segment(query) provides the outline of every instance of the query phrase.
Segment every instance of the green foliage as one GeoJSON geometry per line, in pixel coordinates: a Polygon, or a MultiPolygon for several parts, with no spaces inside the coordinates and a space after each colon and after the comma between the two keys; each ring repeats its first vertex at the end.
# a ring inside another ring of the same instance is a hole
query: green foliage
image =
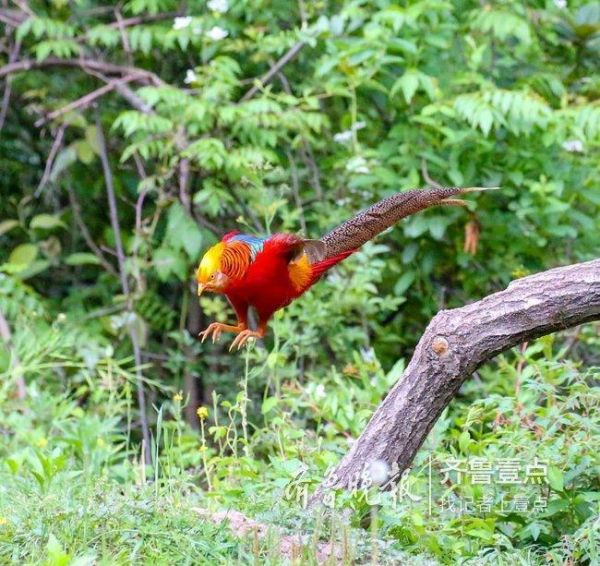
{"type": "MultiPolygon", "coordinates": [[[[0,342],[0,561],[31,564],[280,562],[278,539],[286,533],[314,535],[300,553],[305,563],[315,562],[316,541],[343,540],[346,562],[586,564],[598,563],[598,334],[594,325],[508,353],[480,371],[441,418],[415,461],[413,486],[423,489],[422,466],[452,457],[546,459],[549,463],[546,512],[535,514],[490,512],[453,514],[420,501],[395,508],[390,498],[373,507],[355,495],[338,494],[349,515],[311,516],[285,497],[293,489],[315,488],[364,427],[375,406],[398,378],[429,318],[438,310],[472,301],[528,273],[597,256],[600,209],[599,173],[600,115],[600,9],[597,2],[448,2],[443,0],[302,2],[251,0],[180,3],[169,0],[133,0],[118,4],[56,0],[27,2],[30,12],[7,12],[0,49],[0,66],[23,64],[8,77],[11,90],[0,132],[0,309],[12,336],[0,342]],[[315,238],[378,198],[433,181],[444,185],[499,186],[503,190],[471,196],[468,210],[445,208],[410,217],[330,272],[315,288],[274,318],[265,345],[238,355],[228,354],[225,344],[199,344],[194,335],[212,320],[231,321],[231,309],[221,297],[202,296],[199,307],[189,283],[203,250],[230,229],[261,233],[293,231],[315,238]],[[196,508],[235,508],[283,530],[264,540],[240,537],[199,518],[196,508]],[[146,390],[155,465],[143,466],[136,388],[140,378],[146,390]],[[118,217],[110,219],[100,133],[105,134],[118,217]],[[299,40],[305,44],[266,84],[258,80],[299,40]],[[125,262],[118,262],[114,219],[118,221],[125,262]],[[131,336],[139,340],[141,361],[137,368],[131,336]],[[14,396],[21,380],[27,387],[26,400],[14,396]],[[477,253],[464,243],[475,234],[477,253]],[[128,278],[125,294],[119,270],[128,278]]],[[[436,486],[435,494],[465,500],[482,496],[481,485],[436,486]]]]}

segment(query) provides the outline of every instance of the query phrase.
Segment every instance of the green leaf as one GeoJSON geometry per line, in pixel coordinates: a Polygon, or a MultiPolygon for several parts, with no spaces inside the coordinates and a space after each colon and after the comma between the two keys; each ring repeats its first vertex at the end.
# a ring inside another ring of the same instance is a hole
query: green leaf
{"type": "Polygon", "coordinates": [[[8,232],[19,225],[19,224],[18,220],[8,219],[1,222],[0,223],[0,236],[8,232]]]}
{"type": "Polygon", "coordinates": [[[92,253],[82,252],[78,252],[69,255],[65,259],[65,263],[72,266],[87,265],[97,265],[101,263],[98,257],[92,253]]]}
{"type": "Polygon", "coordinates": [[[550,486],[554,491],[561,492],[564,490],[564,476],[561,470],[555,466],[549,466],[548,471],[547,479],[550,486]]]}
{"type": "Polygon", "coordinates": [[[51,230],[60,227],[64,228],[66,226],[57,215],[43,213],[38,215],[37,215],[31,220],[30,225],[30,229],[36,229],[51,230]]]}
{"type": "Polygon", "coordinates": [[[16,277],[20,279],[27,279],[36,275],[44,271],[50,267],[50,260],[43,260],[39,259],[41,260],[36,260],[27,265],[24,269],[21,269],[16,272],[16,277]]]}
{"type": "Polygon", "coordinates": [[[26,266],[32,263],[36,259],[38,252],[38,248],[36,245],[29,243],[19,245],[13,249],[9,257],[9,263],[17,265],[21,265],[26,266]]]}
{"type": "Polygon", "coordinates": [[[202,235],[198,226],[194,220],[190,217],[180,203],[178,202],[172,204],[168,214],[168,222],[166,236],[163,243],[173,248],[185,250],[188,256],[194,261],[198,258],[202,245],[202,235]]]}
{"type": "Polygon", "coordinates": [[[92,146],[85,140],[80,140],[72,144],[76,152],[78,158],[82,163],[86,164],[90,164],[94,159],[95,154],[92,146]]]}
{"type": "Polygon", "coordinates": [[[414,96],[419,85],[419,79],[418,72],[412,68],[406,72],[402,77],[395,82],[391,89],[390,96],[394,97],[398,90],[402,90],[406,102],[409,104],[414,96]]]}
{"type": "Polygon", "coordinates": [[[416,277],[416,273],[413,271],[410,271],[403,273],[396,283],[394,287],[394,295],[399,296],[403,295],[406,290],[412,285],[416,277]]]}
{"type": "Polygon", "coordinates": [[[181,280],[185,279],[187,275],[187,265],[181,253],[176,250],[163,247],[155,251],[153,257],[153,265],[161,281],[167,281],[172,274],[176,276],[181,280]]]}
{"type": "Polygon", "coordinates": [[[263,415],[269,413],[278,403],[278,398],[276,397],[267,397],[263,402],[262,404],[261,411],[263,415]]]}
{"type": "Polygon", "coordinates": [[[460,450],[463,454],[467,454],[469,451],[469,447],[472,441],[470,435],[468,431],[463,431],[459,436],[459,446],[460,450]]]}

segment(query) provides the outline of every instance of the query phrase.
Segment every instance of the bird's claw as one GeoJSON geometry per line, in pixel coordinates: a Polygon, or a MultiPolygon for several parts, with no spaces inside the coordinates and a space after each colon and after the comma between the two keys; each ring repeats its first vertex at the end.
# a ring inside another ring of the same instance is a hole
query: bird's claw
{"type": "Polygon", "coordinates": [[[263,333],[247,329],[248,330],[244,330],[237,335],[233,341],[229,349],[230,352],[237,347],[237,350],[239,350],[251,339],[258,339],[263,337],[263,333]]]}
{"type": "Polygon", "coordinates": [[[223,330],[223,324],[215,322],[210,324],[204,331],[200,332],[198,336],[202,337],[201,342],[202,344],[212,333],[212,342],[215,343],[220,337],[223,330]]]}

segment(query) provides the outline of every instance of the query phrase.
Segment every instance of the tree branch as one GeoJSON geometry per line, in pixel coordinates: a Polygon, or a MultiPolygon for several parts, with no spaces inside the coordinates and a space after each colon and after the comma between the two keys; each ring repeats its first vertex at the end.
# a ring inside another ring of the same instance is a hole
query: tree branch
{"type": "Polygon", "coordinates": [[[17,391],[17,398],[23,400],[27,395],[27,387],[23,376],[19,369],[20,361],[17,354],[12,345],[12,336],[9,325],[1,309],[0,311],[0,338],[5,344],[11,355],[11,368],[16,375],[15,379],[17,391]]]}
{"type": "MultiPolygon", "coordinates": [[[[9,77],[7,77],[5,82],[5,86],[1,104],[0,109],[0,132],[2,131],[8,110],[12,89],[11,82],[9,77]]],[[[18,57],[20,50],[21,46],[21,42],[17,40],[10,50],[9,57],[9,63],[13,63],[18,57]]]]}
{"type": "MultiPolygon", "coordinates": [[[[99,115],[96,116],[97,135],[100,157],[106,185],[111,223],[114,234],[122,291],[127,298],[129,312],[132,312],[132,300],[126,271],[125,256],[121,238],[116,199],[105,139],[99,115]]],[[[146,411],[146,401],[143,377],[141,371],[142,360],[140,340],[136,329],[131,324],[129,331],[133,349],[136,375],[136,386],[143,440],[142,451],[146,464],[152,465],[152,456],[149,430],[146,411]]]]}
{"type": "Polygon", "coordinates": [[[71,186],[67,185],[66,189],[68,194],[74,218],[77,225],[86,243],[92,252],[94,253],[105,270],[115,277],[119,277],[119,275],[102,251],[94,241],[81,215],[81,206],[71,186]]]}
{"type": "Polygon", "coordinates": [[[50,150],[49,153],[41,180],[34,194],[35,198],[39,197],[48,181],[50,177],[55,159],[62,145],[63,139],[67,124],[62,124],[59,128],[50,150]]]}
{"type": "Polygon", "coordinates": [[[75,110],[89,107],[95,100],[114,90],[117,90],[119,85],[136,80],[138,76],[134,74],[120,79],[108,79],[105,85],[75,100],[39,119],[34,124],[37,128],[52,120],[62,115],[75,110]]]}
{"type": "Polygon", "coordinates": [[[292,46],[271,68],[268,72],[264,74],[252,88],[247,91],[241,99],[242,102],[251,99],[275,77],[287,63],[294,59],[306,44],[302,39],[292,46]]]}
{"type": "MultiPolygon", "coordinates": [[[[421,445],[444,409],[456,394],[464,381],[481,365],[495,356],[523,342],[593,320],[600,320],[600,259],[554,269],[514,281],[504,290],[460,308],[440,311],[431,321],[416,348],[413,357],[404,374],[377,409],[363,432],[329,478],[328,487],[346,488],[364,472],[368,473],[372,462],[383,461],[391,467],[396,462],[399,474],[408,468],[421,445]]],[[[313,498],[313,504],[324,496],[325,487],[321,486],[313,498]]]]}
{"type": "Polygon", "coordinates": [[[150,83],[156,86],[160,86],[166,84],[156,74],[141,68],[117,65],[99,60],[91,59],[63,59],[55,57],[49,57],[41,61],[26,59],[7,64],[0,68],[0,78],[15,73],[35,69],[42,69],[50,67],[73,67],[78,68],[85,72],[89,72],[93,71],[109,75],[117,75],[126,76],[135,75],[137,80],[144,82],[150,83]]]}

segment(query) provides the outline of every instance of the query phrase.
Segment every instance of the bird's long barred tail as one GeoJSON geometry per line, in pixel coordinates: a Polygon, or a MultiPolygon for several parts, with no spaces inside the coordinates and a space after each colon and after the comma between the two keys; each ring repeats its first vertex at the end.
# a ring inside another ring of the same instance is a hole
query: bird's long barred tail
{"type": "Polygon", "coordinates": [[[395,194],[376,203],[340,225],[325,235],[321,240],[326,245],[325,256],[327,258],[352,250],[357,249],[383,231],[396,223],[402,218],[436,205],[445,204],[455,205],[463,203],[451,197],[473,191],[486,190],[482,188],[464,188],[450,187],[445,188],[417,189],[395,194]]]}

